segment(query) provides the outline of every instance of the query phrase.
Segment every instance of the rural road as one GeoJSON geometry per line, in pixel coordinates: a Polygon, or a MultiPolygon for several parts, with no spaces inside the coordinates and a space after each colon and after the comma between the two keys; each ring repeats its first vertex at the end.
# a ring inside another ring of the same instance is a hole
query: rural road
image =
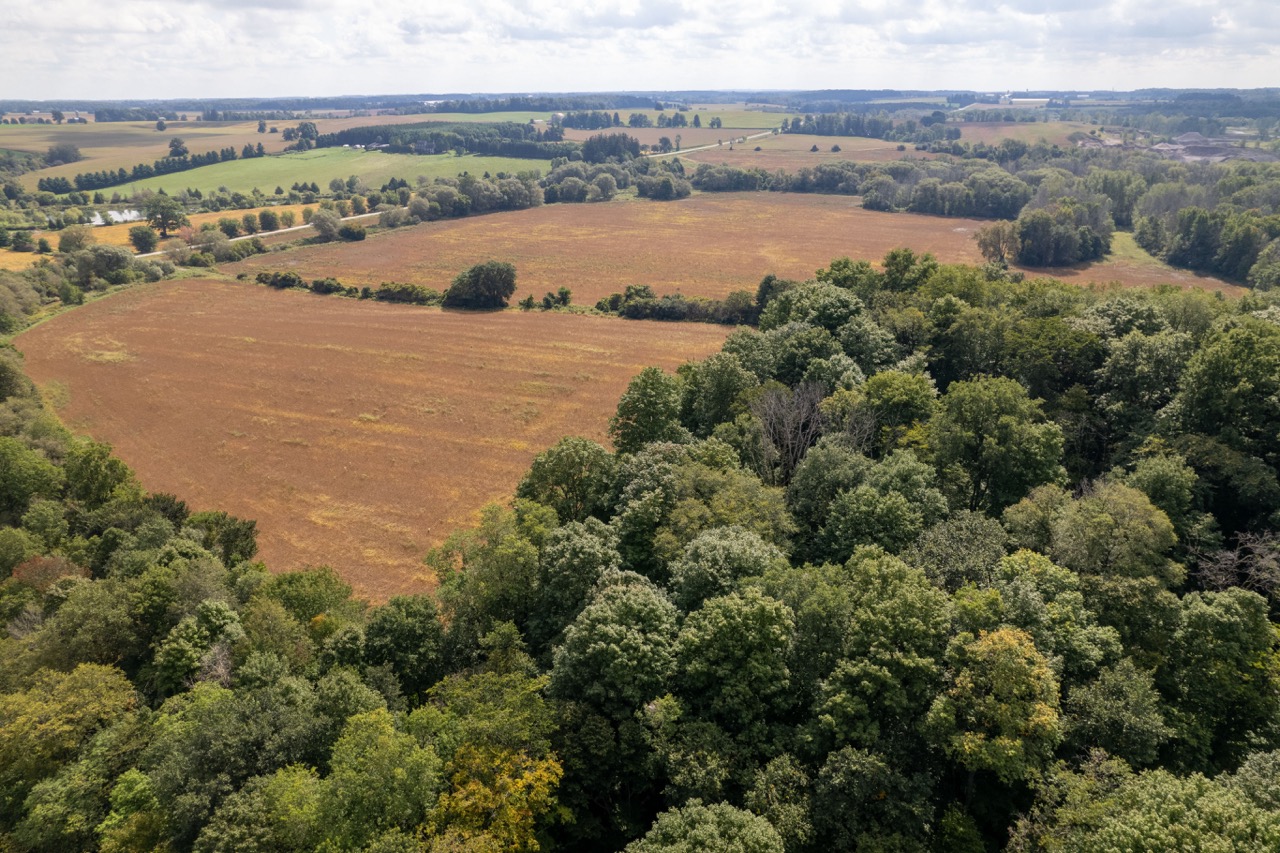
{"type": "MultiPolygon", "coordinates": [[[[650,153],[642,155],[654,159],[679,155],[721,147],[721,144],[717,143],[688,148],[661,153],[650,153]]],[[[743,138],[746,141],[762,138],[768,136],[773,135],[774,130],[769,130],[763,132],[747,136],[743,138]]]]}

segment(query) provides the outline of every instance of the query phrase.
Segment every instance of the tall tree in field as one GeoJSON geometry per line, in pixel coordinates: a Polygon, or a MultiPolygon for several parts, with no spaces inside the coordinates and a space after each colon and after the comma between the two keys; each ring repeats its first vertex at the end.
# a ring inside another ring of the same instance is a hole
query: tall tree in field
{"type": "Polygon", "coordinates": [[[442,304],[446,308],[497,309],[505,307],[516,286],[516,269],[513,264],[491,260],[472,267],[457,276],[445,294],[442,304]]]}
{"type": "Polygon", "coordinates": [[[168,238],[170,229],[177,228],[188,223],[188,219],[183,206],[180,202],[166,195],[158,194],[145,201],[143,211],[148,223],[159,231],[162,238],[168,238]]]}

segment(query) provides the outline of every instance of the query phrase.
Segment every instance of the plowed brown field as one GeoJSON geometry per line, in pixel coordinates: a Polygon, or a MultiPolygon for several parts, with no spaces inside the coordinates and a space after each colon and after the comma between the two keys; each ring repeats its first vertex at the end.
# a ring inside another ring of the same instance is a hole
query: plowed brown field
{"type": "Polygon", "coordinates": [[[657,324],[539,312],[457,313],[276,291],[238,283],[191,280],[138,287],[56,317],[18,336],[27,368],[70,428],[111,443],[148,490],[174,492],[198,509],[218,508],[258,521],[261,556],[274,571],[328,563],[365,595],[377,599],[433,586],[420,561],[426,549],[472,521],[483,503],[508,498],[534,455],[568,433],[604,441],[608,419],[629,379],[647,364],[667,367],[717,351],[728,329],[702,324],[657,324]]]}

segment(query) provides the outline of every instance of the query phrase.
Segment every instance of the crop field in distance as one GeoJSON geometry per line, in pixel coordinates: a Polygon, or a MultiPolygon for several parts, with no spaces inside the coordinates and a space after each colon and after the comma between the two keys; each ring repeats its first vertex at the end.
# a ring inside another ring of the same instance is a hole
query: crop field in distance
{"type": "MultiPolygon", "coordinates": [[[[118,122],[56,125],[46,124],[0,125],[0,148],[43,154],[53,144],[66,143],[77,145],[85,159],[23,175],[18,179],[27,189],[34,189],[40,177],[73,177],[77,173],[124,168],[168,156],[168,142],[175,136],[183,138],[191,152],[199,153],[231,146],[238,152],[245,145],[262,143],[268,154],[281,153],[286,145],[281,134],[257,133],[257,121],[209,122],[190,120],[166,122],[165,131],[157,131],[154,122],[118,122]]],[[[431,122],[546,122],[552,115],[548,112],[504,112],[496,113],[437,113],[406,115],[375,115],[334,118],[284,119],[267,123],[282,130],[305,120],[313,120],[321,134],[361,126],[431,122]]],[[[741,104],[698,107],[704,126],[713,115],[721,117],[726,129],[765,129],[779,125],[784,115],[746,110],[741,104]]],[[[656,122],[659,113],[653,110],[621,110],[624,122],[631,112],[643,112],[656,122]]],[[[177,182],[159,183],[167,188],[184,186],[179,175],[171,175],[177,182]]],[[[568,138],[584,138],[598,131],[581,133],[571,130],[568,138]]],[[[285,186],[303,179],[300,172],[286,181],[285,186]]],[[[691,129],[663,129],[664,135],[691,129]]],[[[310,180],[328,179],[337,175],[306,177],[310,180]]],[[[217,183],[200,189],[216,189],[217,183]]]]}
{"type": "MultiPolygon", "coordinates": [[[[780,169],[791,172],[825,163],[844,161],[863,162],[881,162],[901,160],[905,158],[928,159],[937,155],[916,151],[913,145],[903,145],[900,151],[900,143],[862,137],[844,137],[780,133],[744,142],[732,142],[728,136],[714,148],[682,154],[682,158],[697,163],[725,164],[741,168],[761,168],[771,172],[780,169]],[[818,151],[811,151],[816,144],[818,151]]],[[[682,147],[689,147],[692,143],[682,140],[682,147]]],[[[741,139],[746,133],[737,133],[736,138],[741,139]]]]}
{"type": "Polygon", "coordinates": [[[1035,122],[959,122],[954,125],[961,130],[961,140],[968,143],[985,142],[990,145],[995,145],[1005,139],[1017,139],[1032,145],[1042,138],[1049,143],[1067,147],[1071,145],[1069,138],[1071,134],[1078,132],[1088,133],[1094,127],[1086,122],[1063,121],[1035,122]]]}
{"type": "MultiPolygon", "coordinates": [[[[772,193],[701,194],[676,202],[622,201],[598,204],[565,204],[420,225],[371,235],[361,243],[312,245],[254,257],[222,268],[227,273],[292,270],[309,280],[333,275],[347,285],[375,286],[385,281],[409,282],[443,290],[462,269],[488,259],[512,262],[518,270],[516,299],[569,287],[575,304],[590,304],[631,284],[649,284],[657,293],[720,298],[735,290],[753,291],[766,273],[804,280],[839,256],[878,261],[890,250],[902,246],[934,254],[941,262],[982,264],[973,235],[984,222],[971,219],[866,211],[855,197],[772,193]]],[[[1130,252],[1079,269],[1027,270],[1028,275],[1053,275],[1078,284],[1117,282],[1135,287],[1165,283],[1240,292],[1217,279],[1170,268],[1133,245],[1130,252]]]]}
{"type": "MultiPolygon", "coordinates": [[[[85,159],[19,176],[20,183],[33,190],[41,177],[73,177],[77,173],[124,168],[168,156],[170,139],[181,137],[191,152],[200,153],[234,146],[238,154],[245,144],[262,144],[269,154],[281,152],[287,144],[281,134],[257,133],[257,121],[237,122],[207,122],[190,120],[168,122],[165,131],[157,131],[153,122],[120,122],[54,125],[50,124],[0,125],[0,148],[41,153],[56,143],[71,143],[79,148],[85,159]]],[[[507,121],[511,113],[461,116],[427,115],[389,115],[312,119],[321,133],[370,125],[415,123],[426,121],[507,121]]],[[[308,119],[291,119],[267,122],[282,130],[308,119]]]]}
{"type": "Polygon", "coordinates": [[[171,194],[184,188],[195,188],[207,193],[223,187],[232,192],[250,193],[255,186],[269,195],[277,185],[288,189],[294,182],[315,182],[325,189],[330,179],[355,175],[375,189],[393,178],[403,179],[413,184],[417,177],[455,177],[464,172],[476,174],[504,172],[539,171],[544,174],[550,169],[550,161],[473,155],[457,156],[450,154],[425,155],[399,154],[343,148],[325,148],[270,157],[231,161],[129,183],[117,188],[123,195],[149,188],[154,191],[163,188],[171,194]]]}
{"type": "Polygon", "coordinates": [[[136,287],[46,321],[16,338],[28,370],[70,429],[110,443],[150,491],[178,493],[196,509],[220,508],[258,522],[261,557],[275,571],[330,564],[362,594],[377,599],[432,588],[420,559],[450,531],[473,524],[481,505],[509,498],[534,455],[570,433],[606,442],[607,422],[629,380],[648,364],[667,368],[717,352],[729,329],[705,324],[664,324],[541,312],[461,313],[277,291],[254,285],[207,280],[189,280],[136,287]]]}

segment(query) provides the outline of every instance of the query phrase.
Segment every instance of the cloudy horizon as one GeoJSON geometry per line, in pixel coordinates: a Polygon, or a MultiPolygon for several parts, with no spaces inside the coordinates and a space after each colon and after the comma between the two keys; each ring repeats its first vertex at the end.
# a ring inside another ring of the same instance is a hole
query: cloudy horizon
{"type": "Polygon", "coordinates": [[[970,90],[1128,90],[1144,88],[1255,88],[1280,85],[1280,18],[1268,0],[999,0],[931,0],[902,5],[887,0],[762,2],[747,7],[721,6],[690,0],[530,0],[477,0],[466,7],[395,0],[360,6],[325,0],[194,0],[181,6],[150,0],[112,1],[108,14],[99,0],[53,0],[0,9],[1,98],[34,100],[324,96],[432,92],[466,92],[861,89],[970,90]]]}

